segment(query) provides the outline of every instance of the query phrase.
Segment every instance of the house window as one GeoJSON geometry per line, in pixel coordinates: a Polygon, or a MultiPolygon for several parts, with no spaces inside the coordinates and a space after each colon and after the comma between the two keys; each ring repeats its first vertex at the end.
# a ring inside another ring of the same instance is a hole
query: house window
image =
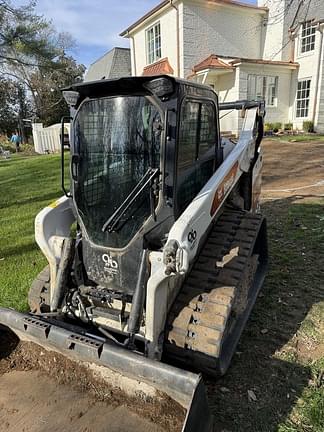
{"type": "Polygon", "coordinates": [[[297,100],[296,109],[296,117],[308,117],[309,109],[310,93],[310,89],[311,81],[312,80],[308,79],[307,80],[299,81],[298,84],[297,89],[297,93],[296,102],[297,100]]]}
{"type": "Polygon", "coordinates": [[[248,77],[248,89],[247,91],[249,100],[265,100],[267,106],[277,106],[278,82],[278,76],[262,76],[249,74],[248,77]]]}
{"type": "Polygon", "coordinates": [[[315,47],[315,39],[316,27],[310,22],[306,22],[302,24],[301,43],[300,48],[300,52],[303,53],[311,51],[313,51],[315,47]]]}
{"type": "Polygon", "coordinates": [[[160,59],[161,59],[161,36],[160,23],[158,23],[146,30],[147,57],[147,63],[150,64],[155,62],[160,59]]]}

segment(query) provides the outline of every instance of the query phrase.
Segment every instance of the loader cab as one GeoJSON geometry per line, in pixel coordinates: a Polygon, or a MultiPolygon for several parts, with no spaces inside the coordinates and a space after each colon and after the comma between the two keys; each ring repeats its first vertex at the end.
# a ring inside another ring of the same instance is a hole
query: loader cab
{"type": "Polygon", "coordinates": [[[163,248],[169,229],[213,174],[220,162],[218,157],[220,148],[217,95],[211,88],[194,83],[166,76],[131,77],[77,84],[66,90],[75,98],[73,103],[75,112],[72,124],[71,143],[71,188],[74,208],[82,235],[83,261],[88,279],[95,285],[132,295],[135,289],[134,281],[138,280],[139,263],[143,250],[158,250],[163,248]]]}

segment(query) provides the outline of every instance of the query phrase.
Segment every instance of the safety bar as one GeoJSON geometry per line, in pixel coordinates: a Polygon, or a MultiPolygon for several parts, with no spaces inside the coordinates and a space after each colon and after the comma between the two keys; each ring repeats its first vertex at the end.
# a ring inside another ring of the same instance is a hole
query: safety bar
{"type": "Polygon", "coordinates": [[[244,109],[259,108],[262,112],[265,108],[265,101],[263,100],[259,101],[239,100],[240,101],[228,102],[224,102],[219,104],[219,110],[242,110],[244,109]]]}

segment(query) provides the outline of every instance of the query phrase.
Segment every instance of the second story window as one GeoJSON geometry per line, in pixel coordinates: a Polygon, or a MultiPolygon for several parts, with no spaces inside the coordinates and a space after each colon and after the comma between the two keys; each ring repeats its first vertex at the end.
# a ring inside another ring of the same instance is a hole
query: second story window
{"type": "Polygon", "coordinates": [[[301,40],[300,51],[301,54],[306,52],[313,51],[315,47],[315,39],[316,27],[310,22],[306,22],[302,24],[301,40]]]}
{"type": "Polygon", "coordinates": [[[160,23],[158,23],[146,30],[146,36],[147,58],[147,63],[150,64],[155,62],[161,59],[161,36],[160,23]]]}

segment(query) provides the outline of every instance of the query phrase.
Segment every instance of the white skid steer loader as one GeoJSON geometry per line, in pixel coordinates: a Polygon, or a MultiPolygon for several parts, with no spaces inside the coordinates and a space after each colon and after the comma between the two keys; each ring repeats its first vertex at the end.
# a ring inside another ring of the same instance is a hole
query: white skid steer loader
{"type": "Polygon", "coordinates": [[[181,431],[211,431],[213,426],[201,373],[216,376],[225,373],[264,279],[267,263],[266,223],[259,210],[262,158],[261,143],[263,132],[264,104],[258,101],[243,101],[219,104],[216,93],[207,86],[166,76],[133,77],[76,84],[62,92],[71,107],[70,188],[65,188],[64,169],[64,146],[62,141],[62,185],[64,196],[37,214],[35,225],[36,240],[49,264],[34,282],[29,294],[30,314],[23,314],[0,307],[0,323],[11,330],[23,341],[31,342],[93,368],[100,367],[112,387],[128,391],[130,387],[141,392],[141,403],[149,403],[166,398],[177,403],[182,416],[181,431]],[[237,141],[220,137],[219,110],[241,110],[242,129],[237,141]]]}

